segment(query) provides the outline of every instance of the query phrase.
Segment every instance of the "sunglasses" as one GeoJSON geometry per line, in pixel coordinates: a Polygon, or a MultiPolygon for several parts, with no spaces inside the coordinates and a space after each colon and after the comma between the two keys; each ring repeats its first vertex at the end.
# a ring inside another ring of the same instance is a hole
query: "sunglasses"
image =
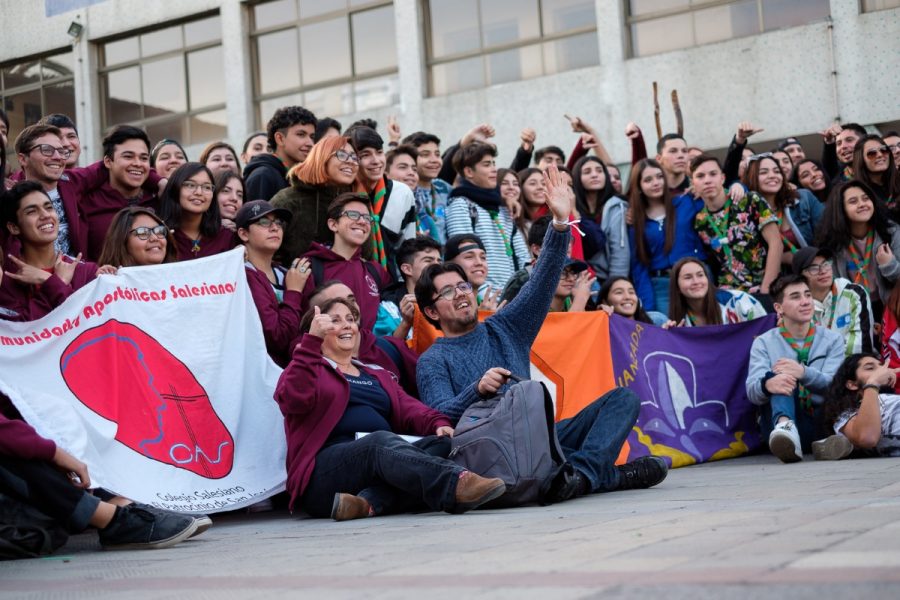
{"type": "Polygon", "coordinates": [[[129,234],[133,235],[144,242],[149,239],[151,234],[158,238],[166,238],[168,234],[168,227],[164,225],[159,225],[152,227],[148,227],[144,226],[135,228],[129,231],[129,234]]]}
{"type": "Polygon", "coordinates": [[[758,161],[767,158],[774,158],[774,153],[770,152],[761,153],[752,155],[747,159],[748,163],[758,161]]]}
{"type": "Polygon", "coordinates": [[[370,224],[373,220],[372,216],[368,213],[354,210],[348,210],[341,213],[341,216],[344,216],[354,221],[362,221],[370,224]]]}
{"type": "Polygon", "coordinates": [[[870,159],[872,159],[880,155],[886,155],[890,153],[890,148],[886,145],[882,145],[882,146],[871,148],[865,152],[865,156],[870,159]]]}

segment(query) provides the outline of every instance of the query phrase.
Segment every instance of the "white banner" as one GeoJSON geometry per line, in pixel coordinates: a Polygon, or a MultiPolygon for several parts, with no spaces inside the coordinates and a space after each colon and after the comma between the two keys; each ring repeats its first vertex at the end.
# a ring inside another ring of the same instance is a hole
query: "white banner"
{"type": "Polygon", "coordinates": [[[41,435],[54,441],[87,464],[94,485],[158,507],[185,512],[215,512],[245,507],[284,489],[286,447],[282,416],[272,396],[281,370],[268,357],[257,312],[246,281],[242,248],[224,254],[175,264],[121,269],[116,276],[103,276],[73,294],[64,304],[39,321],[26,323],[0,322],[0,389],[10,397],[23,416],[41,435]]]}

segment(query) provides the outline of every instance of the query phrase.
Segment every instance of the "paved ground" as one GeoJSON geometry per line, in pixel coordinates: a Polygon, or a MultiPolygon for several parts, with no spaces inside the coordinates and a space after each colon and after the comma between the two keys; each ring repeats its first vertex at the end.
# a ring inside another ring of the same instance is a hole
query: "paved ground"
{"type": "Polygon", "coordinates": [[[0,598],[215,598],[326,597],[333,598],[611,598],[812,598],[900,598],[900,459],[882,459],[782,465],[771,457],[753,457],[675,470],[657,489],[591,496],[557,506],[481,511],[459,516],[436,514],[396,516],[344,523],[294,518],[284,514],[222,517],[204,536],[165,551],[100,552],[94,534],[77,536],[53,558],[0,563],[0,598]]]}

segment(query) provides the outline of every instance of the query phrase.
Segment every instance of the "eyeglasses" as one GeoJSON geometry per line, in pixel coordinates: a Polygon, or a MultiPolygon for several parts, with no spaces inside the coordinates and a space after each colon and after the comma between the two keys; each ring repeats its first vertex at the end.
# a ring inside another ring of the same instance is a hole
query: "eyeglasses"
{"type": "Polygon", "coordinates": [[[206,194],[211,194],[214,190],[214,186],[211,184],[199,184],[195,182],[189,180],[182,183],[182,188],[192,193],[199,188],[206,194]]]}
{"type": "Polygon", "coordinates": [[[285,220],[278,218],[263,217],[250,224],[255,224],[267,229],[271,227],[272,224],[274,224],[278,227],[283,230],[285,226],[285,220]]]}
{"type": "Polygon", "coordinates": [[[890,152],[890,148],[886,145],[882,145],[865,151],[865,155],[867,158],[872,159],[879,155],[886,155],[890,152]]]}
{"type": "Polygon", "coordinates": [[[359,162],[359,158],[357,154],[353,153],[349,153],[343,150],[339,150],[334,153],[334,155],[337,159],[342,162],[352,162],[358,164],[359,162]]]}
{"type": "Polygon", "coordinates": [[[168,234],[168,227],[164,225],[158,225],[153,227],[148,227],[144,226],[135,228],[129,231],[129,234],[133,235],[143,241],[147,241],[152,233],[156,238],[166,238],[168,234]]]}
{"type": "Polygon", "coordinates": [[[438,296],[432,299],[432,305],[440,299],[451,301],[459,293],[466,294],[472,292],[473,288],[472,284],[466,281],[462,281],[454,286],[448,286],[437,292],[438,296]]]}
{"type": "Polygon", "coordinates": [[[362,221],[367,223],[371,223],[373,221],[373,217],[368,213],[358,211],[354,210],[348,210],[341,213],[341,216],[344,216],[354,221],[362,221]]]}
{"type": "Polygon", "coordinates": [[[51,157],[57,152],[62,158],[66,159],[70,157],[72,153],[71,150],[61,147],[56,147],[49,144],[38,144],[29,148],[28,153],[29,153],[36,149],[39,149],[41,154],[46,157],[51,157]]]}
{"type": "Polygon", "coordinates": [[[827,260],[821,263],[817,264],[813,264],[809,266],[805,269],[809,274],[814,276],[818,275],[821,271],[832,271],[832,262],[827,260]]]}
{"type": "Polygon", "coordinates": [[[748,163],[761,160],[765,158],[774,158],[774,153],[770,152],[761,153],[752,155],[747,159],[748,163]]]}

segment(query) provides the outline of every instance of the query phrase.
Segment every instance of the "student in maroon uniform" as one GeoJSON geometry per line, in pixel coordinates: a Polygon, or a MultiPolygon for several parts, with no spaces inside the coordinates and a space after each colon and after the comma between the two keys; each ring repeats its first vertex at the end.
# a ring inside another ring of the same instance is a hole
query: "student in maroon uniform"
{"type": "Polygon", "coordinates": [[[174,262],[176,258],[175,244],[171,232],[159,216],[150,209],[136,206],[123,209],[114,217],[99,259],[101,264],[117,267],[142,266],[174,262]]]}
{"type": "Polygon", "coordinates": [[[245,198],[245,182],[236,172],[225,170],[215,175],[215,196],[219,209],[223,227],[235,231],[236,227],[234,219],[242,206],[245,198]]]}
{"type": "Polygon", "coordinates": [[[187,156],[182,146],[177,141],[169,139],[162,139],[153,148],[150,155],[150,166],[157,171],[161,177],[168,178],[179,167],[187,162],[187,156]]]}
{"type": "Polygon", "coordinates": [[[234,248],[237,243],[234,233],[230,230],[222,227],[218,203],[214,201],[215,190],[212,173],[204,164],[191,162],[184,165],[174,172],[163,193],[160,202],[160,216],[169,228],[173,230],[178,260],[189,260],[214,255],[234,248]]]}

